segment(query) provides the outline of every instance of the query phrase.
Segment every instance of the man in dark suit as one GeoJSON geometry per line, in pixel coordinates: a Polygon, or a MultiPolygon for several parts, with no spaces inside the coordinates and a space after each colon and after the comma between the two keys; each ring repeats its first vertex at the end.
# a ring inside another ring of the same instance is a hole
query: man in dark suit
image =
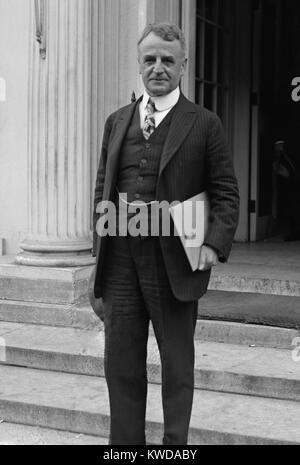
{"type": "Polygon", "coordinates": [[[163,444],[187,444],[194,389],[194,333],[197,317],[198,300],[207,290],[211,267],[228,258],[238,220],[239,195],[231,158],[228,153],[220,121],[215,114],[187,100],[179,90],[180,79],[184,73],[186,65],[184,36],[178,27],[170,24],[149,25],[144,31],[138,45],[138,60],[145,89],[144,94],[138,101],[116,111],[106,121],[100,162],[95,189],[94,233],[99,219],[99,204],[103,201],[110,201],[119,206],[121,193],[127,195],[127,203],[142,202],[149,206],[156,201],[183,201],[205,190],[210,197],[210,217],[209,226],[200,256],[198,270],[192,272],[179,238],[175,234],[143,237],[124,236],[104,237],[94,236],[94,252],[97,258],[94,294],[96,299],[102,298],[105,330],[105,374],[109,392],[111,420],[109,444],[145,444],[145,416],[147,389],[146,359],[149,322],[151,319],[160,353],[162,370],[162,396],[164,416],[164,431],[163,444]]]}

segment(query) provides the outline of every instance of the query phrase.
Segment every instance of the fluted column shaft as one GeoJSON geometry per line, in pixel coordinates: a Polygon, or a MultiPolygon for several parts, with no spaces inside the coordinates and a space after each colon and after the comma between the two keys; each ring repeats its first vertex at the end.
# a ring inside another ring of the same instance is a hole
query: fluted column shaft
{"type": "Polygon", "coordinates": [[[90,264],[95,260],[91,257],[91,139],[92,89],[91,70],[92,46],[91,42],[92,0],[42,0],[44,8],[43,21],[43,31],[46,51],[44,58],[40,53],[39,45],[35,39],[35,10],[32,4],[32,24],[29,84],[28,146],[28,235],[21,245],[23,252],[17,256],[17,262],[29,265],[72,266],[90,264]]]}
{"type": "Polygon", "coordinates": [[[136,56],[136,44],[143,27],[150,21],[159,19],[179,20],[179,0],[37,0],[30,0],[32,24],[30,40],[28,138],[28,235],[20,245],[23,250],[16,258],[17,263],[30,265],[61,266],[90,264],[94,262],[91,253],[92,206],[95,182],[100,153],[104,122],[109,113],[130,102],[132,91],[140,95],[142,88],[136,56]],[[36,40],[36,31],[38,24],[34,19],[40,7],[40,22],[42,22],[40,44],[36,40]]]}

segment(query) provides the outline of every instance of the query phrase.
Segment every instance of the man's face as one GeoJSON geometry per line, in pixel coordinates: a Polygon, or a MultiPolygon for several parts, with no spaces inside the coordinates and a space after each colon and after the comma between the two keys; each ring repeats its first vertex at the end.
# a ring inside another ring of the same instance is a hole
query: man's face
{"type": "Polygon", "coordinates": [[[139,45],[138,54],[139,66],[145,88],[150,96],[161,96],[166,95],[177,87],[184,73],[186,65],[185,55],[179,40],[170,41],[166,41],[151,32],[139,45]]]}

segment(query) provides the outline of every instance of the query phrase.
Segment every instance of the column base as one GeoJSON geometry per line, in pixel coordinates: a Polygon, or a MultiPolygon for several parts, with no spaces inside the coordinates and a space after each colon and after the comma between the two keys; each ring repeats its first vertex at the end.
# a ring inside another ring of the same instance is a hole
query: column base
{"type": "Polygon", "coordinates": [[[78,267],[91,265],[95,264],[96,260],[91,254],[81,253],[60,254],[46,253],[34,253],[22,252],[16,256],[15,261],[17,264],[29,266],[59,267],[78,267]]]}
{"type": "Polygon", "coordinates": [[[95,258],[91,254],[92,245],[91,241],[65,242],[43,242],[25,241],[19,246],[24,250],[16,256],[15,261],[17,264],[31,266],[60,267],[75,267],[86,266],[95,264],[95,258]]]}
{"type": "Polygon", "coordinates": [[[62,326],[86,329],[101,329],[103,326],[101,321],[95,314],[88,300],[88,288],[90,276],[94,266],[56,268],[43,266],[39,267],[35,266],[29,267],[16,264],[13,256],[0,257],[0,321],[14,322],[28,324],[62,326]]]}

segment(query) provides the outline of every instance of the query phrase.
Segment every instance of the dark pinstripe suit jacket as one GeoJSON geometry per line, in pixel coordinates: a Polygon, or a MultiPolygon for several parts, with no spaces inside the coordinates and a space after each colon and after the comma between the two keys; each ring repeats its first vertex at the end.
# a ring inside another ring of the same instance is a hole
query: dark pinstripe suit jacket
{"type": "MultiPolygon", "coordinates": [[[[156,200],[183,201],[205,190],[209,193],[211,209],[210,224],[205,243],[218,251],[220,260],[226,261],[229,255],[238,220],[239,194],[231,157],[228,152],[220,120],[215,114],[189,101],[181,94],[173,115],[171,125],[162,152],[156,192],[156,200]]],[[[94,207],[94,243],[93,252],[97,256],[96,275],[94,288],[95,298],[103,296],[101,284],[104,268],[107,237],[98,238],[95,231],[97,219],[96,206],[102,200],[113,200],[118,171],[118,158],[122,144],[136,106],[138,101],[122,108],[109,116],[105,125],[102,149],[95,190],[94,207]]],[[[159,237],[167,272],[174,295],[181,301],[195,300],[201,297],[206,291],[211,271],[191,271],[179,238],[175,237],[159,237]]]]}

